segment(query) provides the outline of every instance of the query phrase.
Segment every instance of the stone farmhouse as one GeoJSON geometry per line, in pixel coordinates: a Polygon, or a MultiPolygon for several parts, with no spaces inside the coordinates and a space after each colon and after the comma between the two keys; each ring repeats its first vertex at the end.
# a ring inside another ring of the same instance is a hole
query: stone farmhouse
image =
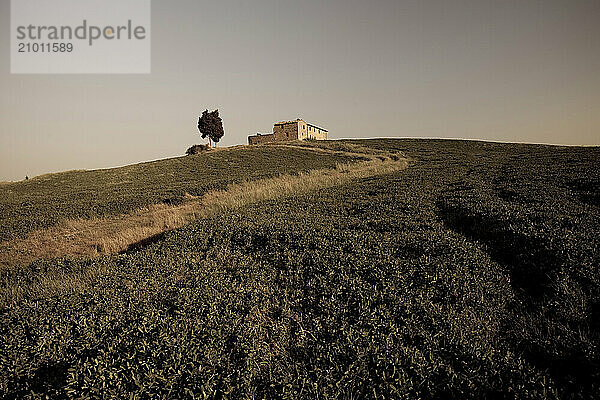
{"type": "Polygon", "coordinates": [[[273,133],[263,134],[259,133],[248,137],[248,143],[250,145],[263,143],[310,139],[319,140],[326,140],[327,138],[328,131],[315,125],[308,123],[301,119],[298,119],[294,121],[285,121],[274,124],[273,133]]]}

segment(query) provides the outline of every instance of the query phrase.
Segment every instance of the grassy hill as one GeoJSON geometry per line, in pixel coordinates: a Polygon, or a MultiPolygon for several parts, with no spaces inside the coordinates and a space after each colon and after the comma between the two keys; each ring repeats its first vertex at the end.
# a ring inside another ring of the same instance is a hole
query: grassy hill
{"type": "MultiPolygon", "coordinates": [[[[343,146],[368,147],[373,154],[402,152],[414,160],[407,170],[350,180],[343,184],[226,211],[164,234],[160,240],[124,254],[90,259],[40,260],[26,267],[3,272],[0,299],[0,388],[6,398],[35,397],[31,392],[57,398],[129,397],[152,398],[594,398],[600,390],[600,170],[600,149],[436,140],[388,140],[350,141],[343,146]]],[[[145,170],[141,165],[138,173],[148,177],[148,193],[161,193],[151,198],[160,201],[172,193],[161,178],[150,178],[163,169],[145,170]]],[[[290,149],[266,146],[253,150],[266,159],[281,157],[290,149]]],[[[320,168],[336,161],[327,156],[312,162],[320,168]]],[[[249,158],[252,167],[262,171],[262,163],[249,158]]],[[[331,148],[340,143],[319,143],[310,145],[331,148]]],[[[295,170],[307,168],[301,161],[295,170]]]]}
{"type": "Polygon", "coordinates": [[[228,184],[320,168],[333,168],[338,163],[352,161],[351,157],[335,154],[318,153],[306,150],[289,148],[240,147],[192,156],[181,157],[104,170],[76,171],[45,175],[25,181],[0,186],[0,241],[22,236],[36,229],[52,226],[65,219],[98,217],[122,214],[156,203],[177,203],[184,200],[184,195],[200,196],[211,190],[226,188],[228,184]]]}

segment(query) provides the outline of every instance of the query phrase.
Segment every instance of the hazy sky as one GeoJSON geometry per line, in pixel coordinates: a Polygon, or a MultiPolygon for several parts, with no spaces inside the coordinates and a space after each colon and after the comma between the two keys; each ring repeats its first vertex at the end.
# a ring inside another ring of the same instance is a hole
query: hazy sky
{"type": "Polygon", "coordinates": [[[600,0],[433,1],[373,0],[242,0],[238,1],[152,0],[152,75],[11,75],[9,51],[10,0],[0,0],[0,103],[0,180],[17,180],[47,172],[74,169],[107,167],[183,154],[193,143],[202,143],[196,128],[197,116],[206,108],[220,108],[226,133],[221,145],[246,144],[248,134],[271,131],[273,122],[300,117],[330,130],[330,138],[369,137],[452,137],[567,144],[600,144],[600,0]]]}

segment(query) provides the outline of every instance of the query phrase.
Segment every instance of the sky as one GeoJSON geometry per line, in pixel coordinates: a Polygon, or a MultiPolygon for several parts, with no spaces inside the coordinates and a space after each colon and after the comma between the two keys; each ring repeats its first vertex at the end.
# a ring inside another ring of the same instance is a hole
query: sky
{"type": "Polygon", "coordinates": [[[192,144],[203,143],[195,125],[202,110],[219,108],[226,132],[220,146],[246,144],[248,134],[271,132],[274,122],[299,118],[328,129],[330,138],[398,137],[436,137],[600,146],[600,0],[412,0],[225,0],[213,1],[183,0],[152,0],[152,74],[103,74],[20,75],[10,73],[10,0],[0,1],[0,87],[0,182],[65,170],[103,168],[180,155],[192,144]]]}

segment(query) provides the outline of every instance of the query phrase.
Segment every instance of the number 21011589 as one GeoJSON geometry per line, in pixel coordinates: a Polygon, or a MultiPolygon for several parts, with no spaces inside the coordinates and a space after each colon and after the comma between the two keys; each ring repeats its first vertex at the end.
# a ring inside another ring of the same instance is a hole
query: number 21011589
{"type": "Polygon", "coordinates": [[[59,53],[72,52],[74,48],[72,43],[18,43],[18,53],[59,53]]]}

